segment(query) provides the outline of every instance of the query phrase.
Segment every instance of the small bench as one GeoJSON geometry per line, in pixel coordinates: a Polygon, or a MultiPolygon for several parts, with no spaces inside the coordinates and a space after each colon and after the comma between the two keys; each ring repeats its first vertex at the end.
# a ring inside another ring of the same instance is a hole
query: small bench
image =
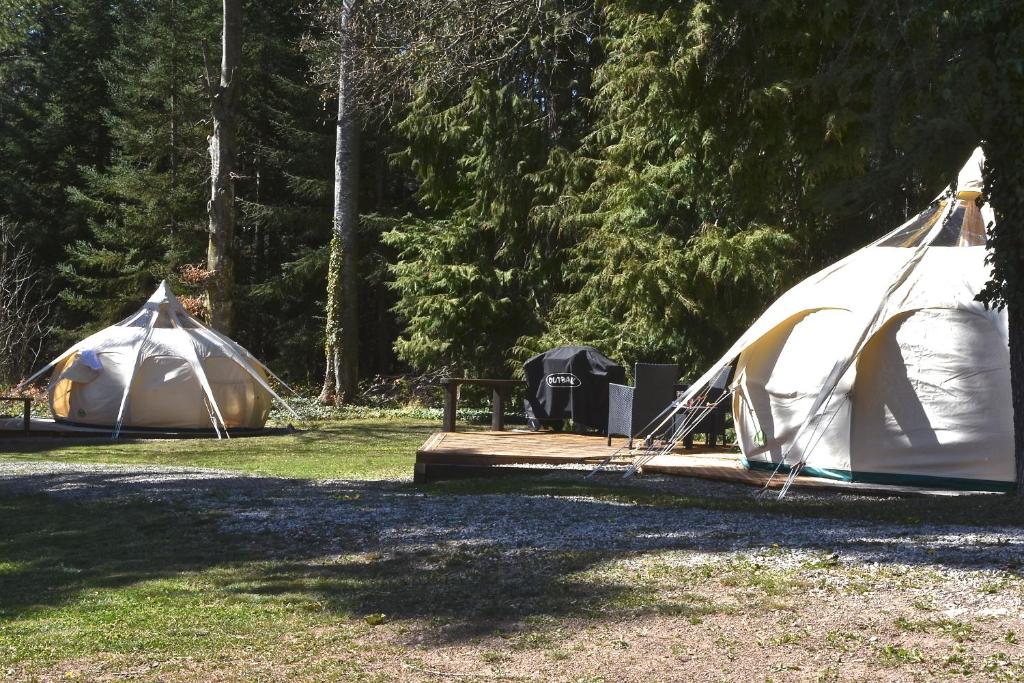
{"type": "Polygon", "coordinates": [[[440,380],[440,384],[445,392],[442,431],[447,432],[456,432],[456,415],[459,385],[468,385],[489,387],[492,391],[492,418],[491,427],[492,431],[504,431],[504,411],[509,392],[516,386],[522,386],[526,383],[520,380],[445,378],[440,380]]]}
{"type": "Polygon", "coordinates": [[[31,397],[15,396],[0,396],[0,401],[15,402],[19,401],[23,403],[23,431],[27,433],[30,431],[31,421],[31,405],[33,400],[31,397]]]}

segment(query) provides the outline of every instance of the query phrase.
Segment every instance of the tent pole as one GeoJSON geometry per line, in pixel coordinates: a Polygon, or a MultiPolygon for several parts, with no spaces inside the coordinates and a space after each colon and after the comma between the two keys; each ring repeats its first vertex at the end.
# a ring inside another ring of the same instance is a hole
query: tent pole
{"type": "MultiPolygon", "coordinates": [[[[190,333],[190,329],[181,327],[177,312],[172,310],[169,314],[177,328],[185,334],[188,340],[187,348],[189,353],[188,361],[192,367],[211,407],[217,418],[210,417],[216,432],[217,430],[216,420],[219,419],[225,435],[230,440],[230,435],[225,421],[215,398],[211,387],[195,348],[195,342],[190,333]]],[[[217,433],[219,439],[221,434],[217,433]]]]}
{"type": "Polygon", "coordinates": [[[112,435],[112,439],[117,439],[120,433],[125,409],[131,386],[145,346],[149,338],[158,316],[155,312],[151,317],[144,332],[136,350],[135,358],[127,379],[122,396],[119,408],[114,431],[112,435]]]}
{"type": "MultiPolygon", "coordinates": [[[[234,350],[228,347],[229,355],[235,361],[267,391],[297,419],[300,419],[298,414],[284,401],[256,371],[252,369],[251,365],[234,350]]],[[[188,329],[190,333],[195,332],[204,336],[209,332],[204,326],[192,329],[188,329]]]]}
{"type": "MultiPolygon", "coordinates": [[[[922,260],[926,250],[934,237],[933,233],[942,228],[943,220],[939,220],[927,237],[914,251],[892,283],[888,287],[882,300],[863,328],[856,342],[846,356],[837,361],[823,385],[808,414],[798,429],[789,448],[780,460],[780,465],[785,462],[794,449],[798,447],[799,440],[811,422],[819,416],[833,395],[839,382],[852,365],[874,333],[889,300],[906,281],[922,260]]],[[[798,450],[799,458],[788,474],[787,481],[780,493],[780,499],[788,492],[789,486],[811,454],[808,449],[798,450]]]]}
{"type": "Polygon", "coordinates": [[[80,344],[75,344],[49,363],[28,378],[24,380],[15,387],[15,391],[20,391],[24,388],[30,385],[36,380],[48,371],[52,369],[58,364],[79,350],[80,344]]]}

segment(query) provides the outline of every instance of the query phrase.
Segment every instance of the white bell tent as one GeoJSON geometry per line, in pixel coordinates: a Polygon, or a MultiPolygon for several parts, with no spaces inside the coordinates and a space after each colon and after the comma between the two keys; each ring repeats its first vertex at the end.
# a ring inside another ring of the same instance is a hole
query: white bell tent
{"type": "Polygon", "coordinates": [[[126,319],[80,341],[21,384],[27,385],[52,369],[48,389],[49,402],[55,420],[77,425],[111,427],[115,437],[125,428],[169,431],[212,430],[219,437],[233,429],[261,429],[265,424],[274,398],[291,410],[270,386],[268,376],[281,381],[239,344],[190,317],[165,281],[142,307],[126,319]]]}
{"type": "Polygon", "coordinates": [[[790,472],[790,483],[798,471],[848,481],[1007,491],[1014,486],[1013,428],[1006,311],[989,310],[975,299],[990,277],[985,248],[985,226],[994,221],[990,208],[976,202],[981,193],[983,156],[978,148],[958,177],[957,187],[938,197],[926,210],[872,244],[801,282],[779,298],[677,404],[684,405],[735,361],[732,406],[739,445],[748,466],[790,472]]]}

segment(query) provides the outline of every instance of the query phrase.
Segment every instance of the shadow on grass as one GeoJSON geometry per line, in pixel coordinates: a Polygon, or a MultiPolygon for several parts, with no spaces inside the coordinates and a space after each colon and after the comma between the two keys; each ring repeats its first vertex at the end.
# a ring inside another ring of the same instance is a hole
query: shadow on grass
{"type": "Polygon", "coordinates": [[[353,540],[343,540],[340,556],[324,557],[320,544],[297,548],[292,538],[250,537],[218,531],[218,515],[150,502],[87,502],[56,499],[45,495],[0,496],[0,619],[9,620],[73,602],[80,595],[97,590],[129,588],[142,582],[217,569],[206,581],[213,582],[215,593],[252,601],[253,609],[263,609],[267,597],[281,596],[305,609],[352,617],[385,614],[388,619],[429,618],[439,625],[454,624],[445,630],[444,639],[457,639],[495,631],[504,622],[541,615],[572,615],[597,613],[634,589],[624,585],[575,579],[571,576],[613,556],[602,552],[563,552],[524,548],[513,559],[497,549],[426,548],[344,553],[353,540]]]}
{"type": "Polygon", "coordinates": [[[388,620],[426,618],[440,628],[433,636],[436,641],[459,640],[506,630],[509,624],[547,617],[601,616],[629,604],[640,612],[692,610],[695,615],[705,605],[666,606],[653,598],[646,587],[623,582],[600,581],[585,573],[597,565],[622,554],[611,552],[565,552],[525,549],[514,557],[485,551],[401,551],[350,557],[340,561],[282,562],[241,572],[238,582],[221,587],[242,595],[270,596],[304,594],[324,610],[341,615],[368,618],[384,614],[388,620]]]}
{"type": "Polygon", "coordinates": [[[40,606],[62,604],[82,591],[132,585],[141,581],[166,577],[236,559],[235,553],[216,532],[214,516],[187,512],[162,504],[139,502],[109,503],[79,503],[60,500],[43,495],[18,495],[0,498],[0,611],[2,618],[11,618],[40,606]]]}
{"type": "MultiPolygon", "coordinates": [[[[971,548],[907,553],[921,521],[961,524],[964,516],[985,515],[973,521],[1020,528],[1020,512],[1010,498],[792,500],[779,504],[752,499],[748,489],[730,488],[732,495],[669,494],[608,485],[535,479],[463,482],[420,488],[386,482],[324,482],[270,478],[68,469],[53,473],[7,477],[0,487],[0,618],[13,619],[42,607],[67,604],[86,591],[131,586],[145,581],[213,569],[214,592],[260,603],[260,598],[287,595],[307,606],[342,616],[434,619],[442,627],[437,638],[460,639],[497,630],[509,622],[548,616],[592,616],[611,609],[635,612],[670,610],[688,617],[715,609],[686,593],[667,603],[642,581],[626,577],[614,579],[590,570],[604,562],[662,549],[682,549],[712,555],[738,549],[843,549],[868,552],[874,561],[939,566],[977,566],[979,556],[971,548]],[[746,516],[759,516],[758,525],[743,523],[746,516]],[[817,518],[806,533],[806,517],[817,518]],[[875,526],[864,520],[897,522],[875,526]]],[[[986,564],[1024,548],[1024,533],[1013,533],[1007,548],[983,549],[986,564]]],[[[1022,567],[1004,563],[1007,570],[1019,574],[1022,567]]]]}

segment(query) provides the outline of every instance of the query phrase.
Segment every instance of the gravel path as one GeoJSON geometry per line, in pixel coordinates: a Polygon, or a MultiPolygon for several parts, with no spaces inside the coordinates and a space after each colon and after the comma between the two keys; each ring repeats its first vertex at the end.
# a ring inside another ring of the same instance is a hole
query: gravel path
{"type": "MultiPolygon", "coordinates": [[[[1024,528],[874,523],[837,516],[833,519],[761,512],[755,503],[749,512],[620,503],[584,496],[430,493],[404,482],[281,479],[213,469],[43,462],[0,462],[0,495],[31,494],[89,503],[148,501],[170,509],[208,514],[245,557],[272,560],[252,567],[252,577],[223,589],[260,592],[300,580],[320,606],[336,601],[358,618],[316,628],[312,639],[289,621],[287,648],[303,647],[301,657],[253,659],[249,648],[226,664],[219,658],[197,658],[184,670],[177,662],[145,671],[155,680],[221,680],[282,679],[309,660],[312,680],[323,678],[323,667],[344,660],[342,679],[360,666],[369,678],[383,672],[401,681],[483,679],[560,680],[840,680],[906,681],[931,679],[961,671],[1002,680],[1019,680],[1024,666],[1016,641],[1024,632],[1024,528]],[[325,628],[342,628],[343,640],[321,639],[325,628]],[[561,571],[574,571],[573,581],[562,583],[561,571]],[[367,615],[388,619],[370,627],[367,615]]],[[[631,485],[689,496],[735,500],[751,497],[757,490],[741,485],[675,477],[646,477],[631,485]]],[[[100,658],[59,664],[47,678],[63,680],[67,671],[121,677],[136,660],[112,664],[100,658]]],[[[797,491],[792,497],[840,503],[851,495],[797,491]]],[[[581,474],[562,474],[550,478],[579,483],[581,474]]],[[[871,504],[893,504],[878,497],[871,504]]]]}
{"type": "MultiPolygon", "coordinates": [[[[195,510],[218,512],[221,530],[242,537],[249,537],[283,553],[299,549],[326,554],[345,551],[411,551],[440,545],[493,548],[511,553],[522,550],[593,550],[619,553],[675,549],[687,551],[680,561],[702,563],[713,557],[776,550],[792,550],[788,557],[827,552],[849,561],[973,569],[1017,567],[1024,562],[1024,528],[881,524],[847,519],[811,519],[774,514],[718,511],[695,508],[664,508],[613,502],[586,497],[556,497],[518,494],[428,495],[402,483],[340,480],[298,480],[251,476],[229,471],[151,466],[101,465],[26,462],[0,464],[0,493],[43,493],[62,498],[96,501],[142,500],[163,502],[195,510]]],[[[754,488],[692,479],[647,479],[643,485],[670,489],[689,496],[751,496],[754,488]]],[[[799,493],[805,497],[837,494],[799,493]]]]}

